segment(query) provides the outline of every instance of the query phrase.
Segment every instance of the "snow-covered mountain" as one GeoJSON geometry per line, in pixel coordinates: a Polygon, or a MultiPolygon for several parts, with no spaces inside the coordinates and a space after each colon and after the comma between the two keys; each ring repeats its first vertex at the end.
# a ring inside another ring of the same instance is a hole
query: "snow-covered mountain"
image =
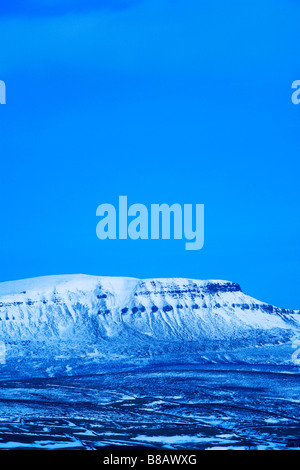
{"type": "Polygon", "coordinates": [[[5,343],[7,351],[6,367],[0,366],[0,374],[12,366],[19,370],[44,367],[48,374],[54,373],[61,363],[69,370],[88,364],[107,364],[112,361],[158,360],[169,359],[216,360],[216,357],[238,357],[244,361],[251,351],[276,345],[290,345],[291,340],[300,334],[300,312],[278,308],[254,299],[243,293],[239,285],[229,281],[178,279],[151,279],[119,278],[82,275],[67,275],[63,276],[50,276],[24,280],[0,283],[0,340],[5,343]],[[246,351],[242,358],[238,355],[241,350],[246,351]]]}

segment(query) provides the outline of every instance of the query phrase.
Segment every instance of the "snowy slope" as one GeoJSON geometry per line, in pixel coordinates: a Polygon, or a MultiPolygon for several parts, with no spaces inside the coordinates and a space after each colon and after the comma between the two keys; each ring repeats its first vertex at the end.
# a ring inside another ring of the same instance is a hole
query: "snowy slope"
{"type": "Polygon", "coordinates": [[[152,357],[169,354],[174,358],[178,354],[191,354],[194,358],[210,351],[234,351],[242,348],[283,344],[287,343],[300,333],[300,311],[280,309],[252,298],[243,293],[239,285],[229,281],[177,279],[149,279],[119,278],[82,275],[65,275],[44,277],[0,283],[0,338],[7,346],[7,368],[10,359],[24,363],[29,356],[33,365],[35,357],[53,358],[70,356],[83,358],[98,362],[119,358],[152,357]]]}

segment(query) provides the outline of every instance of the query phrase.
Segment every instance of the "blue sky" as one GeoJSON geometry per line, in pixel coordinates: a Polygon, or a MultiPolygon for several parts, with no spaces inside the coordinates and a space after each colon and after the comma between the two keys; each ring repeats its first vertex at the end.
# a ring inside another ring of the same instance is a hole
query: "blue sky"
{"type": "Polygon", "coordinates": [[[300,308],[298,283],[299,249],[299,141],[300,107],[291,103],[291,83],[299,78],[300,4],[294,0],[259,0],[243,1],[196,0],[92,1],[52,0],[23,2],[15,0],[0,6],[0,28],[1,42],[0,77],[7,85],[7,105],[0,106],[1,138],[1,180],[0,281],[52,274],[79,273],[141,277],[180,277],[226,279],[239,282],[245,293],[278,306],[300,308]],[[128,203],[205,203],[205,246],[198,252],[185,252],[184,241],[144,240],[99,241],[96,236],[96,207],[107,202],[117,205],[119,195],[128,195],[128,203]]]}

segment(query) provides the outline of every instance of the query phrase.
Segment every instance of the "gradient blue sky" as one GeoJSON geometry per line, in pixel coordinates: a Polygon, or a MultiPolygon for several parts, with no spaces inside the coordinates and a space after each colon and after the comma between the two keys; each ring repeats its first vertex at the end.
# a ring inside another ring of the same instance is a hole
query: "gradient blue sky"
{"type": "Polygon", "coordinates": [[[300,4],[295,0],[146,0],[142,1],[50,0],[15,1],[0,6],[0,77],[7,85],[7,105],[0,106],[1,142],[0,281],[52,274],[78,273],[141,277],[178,277],[226,279],[238,282],[247,294],[281,307],[300,308],[299,281],[299,191],[300,107],[291,103],[291,83],[299,78],[300,4]],[[184,241],[101,241],[96,238],[96,207],[105,202],[117,204],[119,195],[127,195],[130,203],[205,203],[205,247],[197,252],[184,250],[184,241]]]}

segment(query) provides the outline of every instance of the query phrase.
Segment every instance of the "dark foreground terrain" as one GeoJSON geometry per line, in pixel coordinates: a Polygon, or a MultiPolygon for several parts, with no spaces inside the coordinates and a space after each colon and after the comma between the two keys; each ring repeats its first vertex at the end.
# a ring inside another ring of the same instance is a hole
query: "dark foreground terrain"
{"type": "Polygon", "coordinates": [[[116,372],[99,375],[5,381],[0,382],[0,449],[92,449],[131,448],[182,449],[251,449],[255,450],[274,449],[300,449],[300,375],[297,367],[262,367],[256,368],[243,366],[240,370],[232,366],[185,366],[181,365],[126,372],[116,372]]]}

